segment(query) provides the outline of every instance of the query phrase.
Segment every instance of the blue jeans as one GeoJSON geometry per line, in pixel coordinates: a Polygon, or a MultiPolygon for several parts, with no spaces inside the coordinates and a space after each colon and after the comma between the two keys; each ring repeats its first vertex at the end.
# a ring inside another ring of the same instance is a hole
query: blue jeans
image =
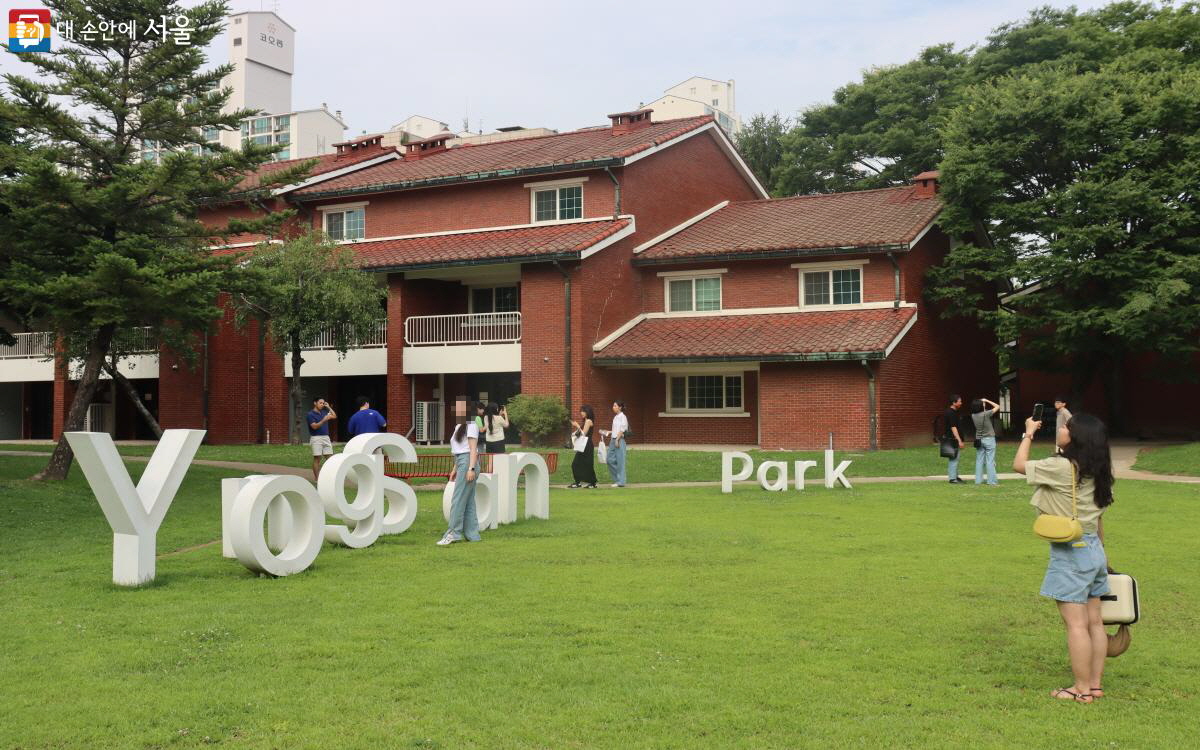
{"type": "Polygon", "coordinates": [[[961,453],[961,449],[959,449],[954,458],[948,459],[948,477],[951,481],[958,477],[958,464],[961,453]]]}
{"type": "Polygon", "coordinates": [[[619,486],[625,486],[626,482],[626,444],[624,438],[610,442],[608,450],[606,462],[610,472],[613,482],[619,486]]]}
{"type": "MultiPolygon", "coordinates": [[[[471,541],[480,541],[475,500],[476,481],[467,482],[466,478],[469,468],[470,453],[454,454],[456,474],[455,486],[453,491],[449,522],[448,532],[471,541]]],[[[478,476],[478,470],[476,470],[476,480],[478,476]]]]}
{"type": "Polygon", "coordinates": [[[983,474],[985,463],[987,472],[987,484],[992,485],[997,484],[995,461],[996,451],[996,437],[991,436],[980,438],[981,447],[976,450],[975,473],[975,483],[980,485],[983,481],[983,474]]]}

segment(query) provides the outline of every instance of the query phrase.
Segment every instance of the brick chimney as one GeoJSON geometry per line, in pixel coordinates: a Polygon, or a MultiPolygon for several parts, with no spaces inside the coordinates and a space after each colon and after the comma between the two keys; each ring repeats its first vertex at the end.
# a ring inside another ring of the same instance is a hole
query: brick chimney
{"type": "Polygon", "coordinates": [[[649,108],[645,108],[633,111],[606,115],[612,120],[612,135],[618,135],[642,129],[652,124],[651,114],[653,110],[649,108]]]}
{"type": "Polygon", "coordinates": [[[336,150],[336,154],[335,161],[342,159],[369,149],[383,151],[382,141],[383,135],[367,135],[354,140],[350,140],[333,144],[336,150]]]}
{"type": "Polygon", "coordinates": [[[406,152],[403,158],[407,161],[413,161],[447,150],[447,141],[456,137],[453,133],[443,132],[425,139],[411,142],[405,145],[406,152]]]}
{"type": "Polygon", "coordinates": [[[936,170],[932,170],[916,175],[913,179],[913,183],[916,189],[915,194],[919,197],[933,197],[939,191],[939,184],[940,172],[936,170]]]}

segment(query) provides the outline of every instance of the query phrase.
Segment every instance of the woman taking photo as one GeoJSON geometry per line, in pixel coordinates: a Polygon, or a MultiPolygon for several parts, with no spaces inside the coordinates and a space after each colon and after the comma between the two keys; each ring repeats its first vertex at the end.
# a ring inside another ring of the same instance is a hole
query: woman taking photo
{"type": "Polygon", "coordinates": [[[485,449],[487,453],[505,453],[505,431],[509,426],[506,408],[498,406],[494,401],[486,406],[484,413],[484,430],[485,449]]]}
{"type": "Polygon", "coordinates": [[[1056,434],[1057,455],[1031,462],[1028,457],[1034,434],[1042,423],[1029,418],[1013,465],[1014,471],[1026,475],[1028,483],[1036,487],[1031,503],[1040,513],[1077,518],[1084,532],[1080,540],[1064,543],[1050,543],[1049,562],[1040,593],[1055,600],[1066,630],[1068,650],[1074,681],[1072,686],[1053,690],[1052,697],[1086,703],[1103,696],[1102,679],[1108,640],[1101,617],[1101,596],[1109,593],[1106,556],[1103,544],[1102,514],[1112,503],[1113,474],[1107,432],[1104,424],[1096,417],[1081,413],[1073,416],[1056,434]]]}
{"type": "Polygon", "coordinates": [[[580,408],[579,421],[571,421],[575,440],[584,439],[585,443],[583,451],[575,450],[572,464],[572,471],[574,483],[567,487],[573,489],[585,486],[589,489],[596,489],[597,483],[594,461],[594,447],[592,439],[592,433],[594,425],[594,411],[590,405],[585,404],[580,408]]]}
{"type": "Polygon", "coordinates": [[[455,413],[457,425],[450,441],[454,462],[454,467],[448,480],[454,484],[448,528],[443,537],[436,543],[440,546],[446,546],[465,539],[474,542],[480,541],[475,500],[475,492],[478,475],[477,467],[479,430],[473,414],[468,414],[468,401],[465,396],[455,400],[455,413]]]}
{"type": "Polygon", "coordinates": [[[972,418],[975,430],[975,438],[977,442],[975,470],[975,481],[977,485],[983,483],[985,465],[987,474],[987,484],[994,486],[998,484],[995,465],[996,447],[996,436],[993,419],[1000,409],[998,404],[985,398],[972,400],[971,406],[972,418]]]}

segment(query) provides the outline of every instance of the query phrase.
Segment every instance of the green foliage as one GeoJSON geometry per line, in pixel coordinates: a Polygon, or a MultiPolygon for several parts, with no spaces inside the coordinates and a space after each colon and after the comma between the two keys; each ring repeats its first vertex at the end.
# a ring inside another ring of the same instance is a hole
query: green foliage
{"type": "Polygon", "coordinates": [[[1200,53],[1200,18],[1194,1],[1173,6],[1121,1],[1095,10],[1039,8],[1021,22],[1007,24],[995,30],[981,46],[958,50],[948,43],[924,49],[916,59],[902,65],[870,68],[860,80],[836,90],[832,103],[813,107],[801,113],[797,126],[783,138],[784,156],[773,177],[773,194],[788,195],[884,187],[906,183],[913,175],[939,166],[945,151],[945,125],[952,111],[969,99],[969,88],[1054,62],[1080,72],[1095,71],[1115,59],[1138,50],[1157,49],[1194,60],[1200,53]]]}
{"type": "Polygon", "coordinates": [[[534,444],[548,444],[562,433],[567,424],[568,414],[560,399],[556,397],[525,394],[519,394],[508,401],[507,408],[511,420],[516,428],[527,435],[534,444]]]}
{"type": "Polygon", "coordinates": [[[1135,573],[1147,594],[1146,621],[1134,627],[1133,649],[1106,666],[1106,704],[1084,707],[1057,703],[1048,692],[1071,682],[1061,623],[1052,603],[1036,594],[1047,549],[1030,535],[1029,487],[1015,480],[993,489],[918,482],[775,494],[747,488],[723,497],[714,488],[553,492],[550,521],[524,520],[484,534],[483,544],[435,547],[444,528],[440,493],[419,492],[417,517],[410,531],[356,551],[326,544],[312,569],[284,580],[256,576],[220,554],[219,470],[193,465],[159,532],[158,583],[132,592],[110,585],[112,534],[80,476],[50,487],[13,479],[29,473],[33,459],[0,458],[0,542],[5,599],[0,631],[5,647],[0,746],[30,748],[156,747],[639,748],[1022,748],[1046,746],[1048,726],[1061,747],[1185,748],[1194,744],[1195,678],[1188,666],[1200,661],[1193,625],[1200,616],[1200,578],[1189,574],[1200,548],[1183,530],[1200,523],[1194,488],[1130,481],[1104,520],[1113,566],[1135,573]],[[62,711],[64,686],[69,686],[70,710],[62,711]]]}
{"type": "Polygon", "coordinates": [[[280,354],[291,355],[292,389],[295,428],[293,439],[298,440],[301,434],[300,419],[307,406],[303,401],[300,381],[303,348],[312,344],[319,335],[328,332],[333,346],[342,356],[358,341],[369,337],[386,314],[383,303],[387,295],[375,276],[361,271],[355,266],[353,250],[330,242],[322,233],[309,232],[279,244],[263,243],[244,259],[247,289],[233,296],[238,322],[244,324],[250,317],[265,321],[271,346],[280,354]]]}
{"type": "Polygon", "coordinates": [[[790,121],[776,112],[769,117],[761,113],[753,116],[742,128],[736,137],[736,147],[746,163],[765,186],[770,185],[772,172],[781,160],[783,152],[782,139],[791,126],[790,121]]]}

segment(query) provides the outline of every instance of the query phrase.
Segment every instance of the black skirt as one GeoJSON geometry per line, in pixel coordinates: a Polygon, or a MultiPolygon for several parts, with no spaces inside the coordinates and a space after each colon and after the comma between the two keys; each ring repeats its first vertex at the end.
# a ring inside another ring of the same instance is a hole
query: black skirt
{"type": "Polygon", "coordinates": [[[572,472],[575,483],[593,485],[597,483],[594,459],[594,445],[591,439],[591,429],[587,436],[587,444],[585,450],[581,452],[574,452],[574,457],[572,463],[572,472]]]}

